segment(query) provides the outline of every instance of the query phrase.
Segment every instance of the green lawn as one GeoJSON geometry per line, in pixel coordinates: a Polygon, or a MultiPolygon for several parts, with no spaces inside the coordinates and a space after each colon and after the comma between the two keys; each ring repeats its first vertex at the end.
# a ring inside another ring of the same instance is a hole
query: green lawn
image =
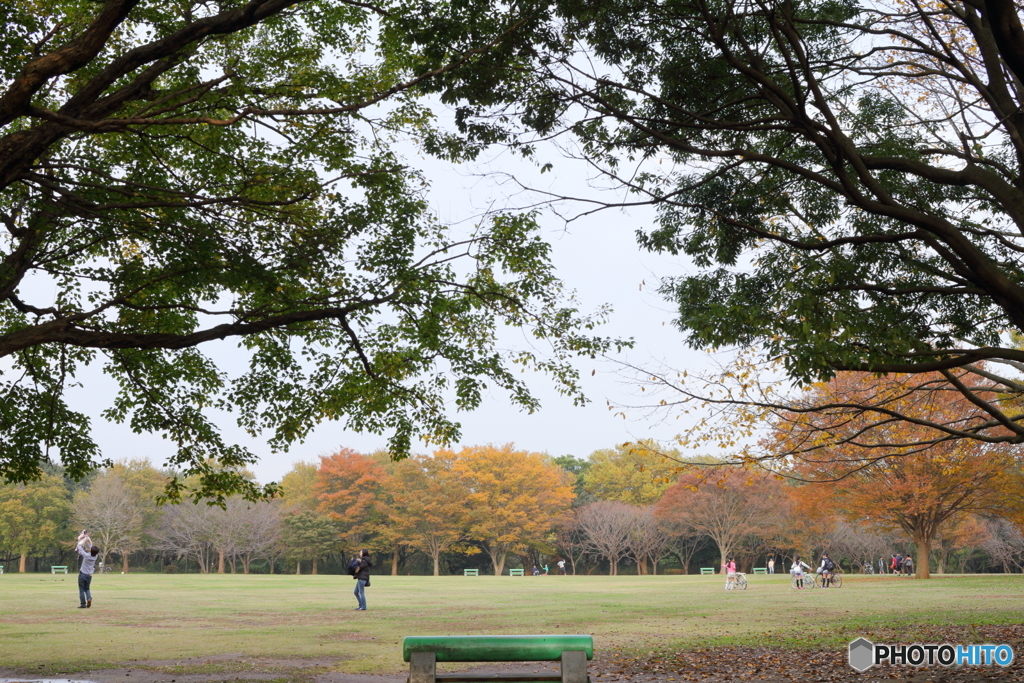
{"type": "Polygon", "coordinates": [[[86,671],[141,660],[169,660],[229,653],[274,658],[324,658],[341,671],[370,673],[402,670],[401,637],[416,634],[530,633],[592,633],[598,650],[634,653],[656,648],[752,644],[833,647],[861,635],[883,636],[897,630],[904,638],[929,625],[1019,624],[1024,587],[1024,575],[940,577],[927,581],[881,577],[849,576],[841,589],[794,592],[786,575],[750,577],[749,590],[725,592],[720,576],[610,577],[373,577],[368,593],[369,612],[354,612],[353,581],[348,576],[186,575],[100,575],[93,582],[94,607],[78,610],[76,575],[6,574],[0,576],[0,639],[3,665],[20,668],[44,665],[47,671],[86,671]]]}

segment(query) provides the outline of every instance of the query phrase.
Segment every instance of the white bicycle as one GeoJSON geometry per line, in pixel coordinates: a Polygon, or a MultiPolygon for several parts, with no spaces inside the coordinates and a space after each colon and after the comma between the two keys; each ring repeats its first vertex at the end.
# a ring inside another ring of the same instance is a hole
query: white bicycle
{"type": "Polygon", "coordinates": [[[728,590],[732,588],[746,591],[747,585],[746,573],[736,572],[734,574],[734,580],[731,586],[727,581],[726,588],[728,590]]]}

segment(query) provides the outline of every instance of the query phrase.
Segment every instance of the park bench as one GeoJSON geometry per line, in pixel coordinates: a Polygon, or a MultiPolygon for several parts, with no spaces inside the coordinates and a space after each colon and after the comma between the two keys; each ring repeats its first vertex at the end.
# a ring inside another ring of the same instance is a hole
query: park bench
{"type": "Polygon", "coordinates": [[[509,568],[509,576],[524,576],[524,569],[520,568],[509,568]]]}
{"type": "Polygon", "coordinates": [[[403,641],[403,659],[411,664],[408,683],[469,683],[477,681],[510,681],[565,683],[589,683],[586,661],[593,658],[593,638],[589,635],[483,635],[479,636],[408,636],[403,641]],[[436,673],[436,662],[507,662],[512,661],[560,661],[560,674],[536,674],[528,673],[498,674],[436,673]]]}
{"type": "Polygon", "coordinates": [[[51,566],[51,574],[55,574],[59,573],[68,574],[68,566],[51,566]]]}
{"type": "Polygon", "coordinates": [[[703,575],[712,575],[716,572],[714,568],[700,568],[700,574],[703,575]]]}
{"type": "Polygon", "coordinates": [[[4,574],[3,573],[3,565],[0,565],[0,575],[4,574]]]}
{"type": "Polygon", "coordinates": [[[753,568],[753,573],[756,574],[767,574],[767,567],[757,567],[753,568]]]}
{"type": "Polygon", "coordinates": [[[464,576],[479,576],[479,570],[477,569],[464,569],[464,576]]]}

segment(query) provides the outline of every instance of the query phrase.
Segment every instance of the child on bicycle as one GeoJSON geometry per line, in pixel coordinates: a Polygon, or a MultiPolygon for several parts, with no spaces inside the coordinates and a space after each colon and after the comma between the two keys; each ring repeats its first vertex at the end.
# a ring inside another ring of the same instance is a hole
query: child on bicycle
{"type": "Polygon", "coordinates": [[[803,589],[804,574],[805,570],[809,571],[810,567],[802,561],[798,555],[794,560],[790,570],[791,575],[794,577],[798,589],[803,589]]]}

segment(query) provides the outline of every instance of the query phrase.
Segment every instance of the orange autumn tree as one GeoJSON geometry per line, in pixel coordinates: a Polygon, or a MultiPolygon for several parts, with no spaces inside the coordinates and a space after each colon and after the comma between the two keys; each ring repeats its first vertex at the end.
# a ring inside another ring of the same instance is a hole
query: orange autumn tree
{"type": "Polygon", "coordinates": [[[405,544],[423,552],[433,560],[433,576],[440,576],[440,556],[465,537],[469,516],[467,504],[468,491],[453,470],[451,452],[440,451],[432,457],[414,456],[393,465],[389,484],[392,500],[388,514],[391,533],[402,539],[405,544]]]}
{"type": "Polygon", "coordinates": [[[343,447],[335,455],[321,456],[314,491],[318,501],[318,512],[328,516],[339,524],[341,537],[347,550],[352,553],[365,546],[372,546],[376,535],[387,522],[386,490],[388,482],[388,474],[384,466],[373,458],[343,447]]]}
{"type": "Polygon", "coordinates": [[[877,376],[867,373],[840,373],[829,382],[816,384],[807,390],[806,403],[818,405],[829,404],[846,408],[870,403],[878,408],[871,411],[842,410],[830,415],[818,411],[778,413],[773,434],[766,445],[780,457],[781,466],[789,476],[808,483],[795,489],[794,494],[817,509],[832,509],[849,519],[888,529],[902,528],[913,540],[917,549],[915,568],[919,578],[928,578],[932,544],[943,525],[954,516],[969,511],[999,511],[1005,504],[1011,488],[1017,452],[1012,446],[965,439],[937,439],[928,424],[942,423],[956,429],[968,428],[973,422],[984,418],[952,385],[950,376],[936,374],[930,383],[922,384],[920,376],[914,378],[913,387],[899,375],[877,376]],[[919,415],[922,425],[902,419],[885,419],[885,411],[903,415],[919,415]]]}
{"type": "Polygon", "coordinates": [[[452,471],[467,491],[466,501],[468,514],[467,537],[477,543],[490,557],[496,575],[501,575],[508,553],[545,545],[556,524],[568,512],[574,497],[572,475],[554,464],[547,455],[515,450],[511,443],[500,447],[494,445],[467,447],[455,454],[444,450],[434,456],[452,457],[452,471]]]}

